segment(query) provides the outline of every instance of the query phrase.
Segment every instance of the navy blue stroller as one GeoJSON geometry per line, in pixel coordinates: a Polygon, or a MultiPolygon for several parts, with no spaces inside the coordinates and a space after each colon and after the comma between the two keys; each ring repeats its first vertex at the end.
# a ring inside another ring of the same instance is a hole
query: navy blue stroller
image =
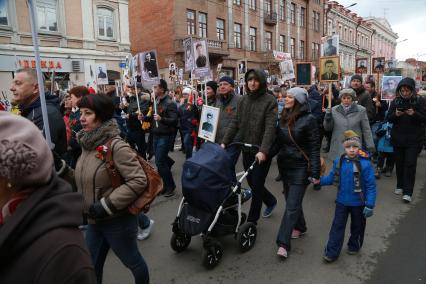
{"type": "MultiPolygon", "coordinates": [[[[254,246],[257,235],[256,225],[246,221],[246,214],[241,212],[241,204],[251,198],[251,191],[242,189],[241,183],[253,168],[255,163],[246,171],[233,186],[232,182],[234,173],[231,166],[231,162],[226,151],[217,144],[205,143],[194,155],[183,164],[182,181],[182,187],[183,197],[179,206],[176,218],[172,225],[171,248],[177,252],[182,252],[189,246],[192,236],[201,235],[203,242],[203,265],[207,268],[213,268],[220,262],[223,252],[222,246],[217,237],[233,234],[241,252],[246,252],[254,246]]],[[[240,143],[233,143],[248,147],[258,147],[254,145],[240,143]]]]}

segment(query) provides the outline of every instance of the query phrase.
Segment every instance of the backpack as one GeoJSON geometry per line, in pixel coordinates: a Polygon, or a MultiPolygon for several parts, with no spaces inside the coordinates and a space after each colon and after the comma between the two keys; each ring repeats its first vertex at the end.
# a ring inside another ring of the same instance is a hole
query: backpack
{"type": "MultiPolygon", "coordinates": [[[[146,175],[147,181],[147,187],[143,192],[133,203],[128,206],[127,210],[132,214],[137,215],[141,212],[147,213],[149,211],[151,203],[153,202],[155,198],[163,189],[163,183],[161,177],[157,171],[144,159],[138,154],[134,151],[137,157],[137,159],[146,175]]],[[[112,146],[112,141],[118,138],[112,138],[106,143],[107,151],[105,155],[106,168],[109,175],[111,179],[112,188],[114,189],[120,186],[125,182],[123,178],[114,164],[113,159],[112,146]]]]}

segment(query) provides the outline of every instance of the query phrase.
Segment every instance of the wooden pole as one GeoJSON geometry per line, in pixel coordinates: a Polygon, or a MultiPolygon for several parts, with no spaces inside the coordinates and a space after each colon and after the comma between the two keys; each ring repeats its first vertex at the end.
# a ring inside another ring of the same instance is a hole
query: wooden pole
{"type": "Polygon", "coordinates": [[[329,89],[328,96],[328,108],[331,109],[332,103],[331,104],[332,100],[332,84],[333,83],[329,82],[329,87],[328,91],[329,89]]]}

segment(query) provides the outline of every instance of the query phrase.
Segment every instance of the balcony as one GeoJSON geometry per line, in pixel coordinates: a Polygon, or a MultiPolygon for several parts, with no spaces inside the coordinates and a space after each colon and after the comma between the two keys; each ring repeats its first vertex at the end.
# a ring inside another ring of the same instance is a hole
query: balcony
{"type": "MultiPolygon", "coordinates": [[[[209,55],[223,56],[227,56],[230,54],[229,51],[228,46],[226,41],[217,40],[213,39],[208,39],[207,37],[207,42],[209,55]]],[[[183,47],[183,41],[186,37],[185,38],[181,38],[175,39],[174,44],[174,49],[176,53],[182,53],[184,52],[183,47]]],[[[200,37],[192,36],[193,40],[195,40],[206,39],[200,37]]]]}
{"type": "Polygon", "coordinates": [[[265,12],[264,15],[264,24],[272,26],[276,25],[278,20],[278,17],[276,12],[265,12]]]}

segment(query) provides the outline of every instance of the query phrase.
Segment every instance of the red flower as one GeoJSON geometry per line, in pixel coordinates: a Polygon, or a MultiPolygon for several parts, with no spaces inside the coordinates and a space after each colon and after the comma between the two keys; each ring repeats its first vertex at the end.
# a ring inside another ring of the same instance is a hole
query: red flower
{"type": "Polygon", "coordinates": [[[96,148],[97,153],[96,156],[96,157],[102,160],[105,160],[105,154],[107,153],[108,149],[108,147],[104,145],[101,145],[96,148]]]}

